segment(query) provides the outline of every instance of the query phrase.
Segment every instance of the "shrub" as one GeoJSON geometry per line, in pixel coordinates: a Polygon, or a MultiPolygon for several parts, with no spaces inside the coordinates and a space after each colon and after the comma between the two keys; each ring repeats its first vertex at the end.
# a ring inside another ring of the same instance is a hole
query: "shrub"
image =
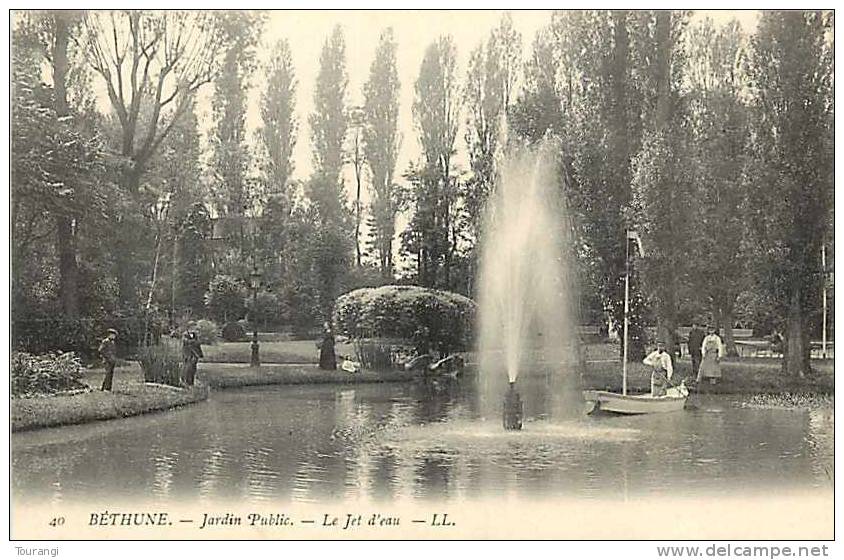
{"type": "Polygon", "coordinates": [[[33,394],[54,394],[58,392],[81,387],[82,365],[80,359],[72,352],[53,354],[34,355],[24,352],[13,352],[11,363],[11,392],[13,396],[19,396],[33,394]]]}
{"type": "Polygon", "coordinates": [[[118,315],[106,317],[86,317],[71,319],[61,316],[30,318],[13,321],[12,330],[13,345],[15,349],[32,354],[73,352],[88,362],[98,359],[97,350],[100,342],[106,335],[107,329],[112,328],[118,330],[117,345],[118,355],[123,356],[132,354],[143,341],[145,328],[148,328],[148,338],[153,343],[157,343],[163,331],[163,322],[159,317],[151,316],[148,321],[143,316],[131,315],[118,315]]]}
{"type": "Polygon", "coordinates": [[[225,325],[222,330],[222,338],[228,342],[235,342],[244,340],[246,337],[246,332],[244,326],[239,322],[232,322],[225,325]]]}
{"type": "Polygon", "coordinates": [[[206,307],[210,315],[217,321],[225,323],[243,317],[245,310],[246,287],[240,280],[228,275],[217,275],[211,281],[204,298],[206,307]]]}
{"type": "Polygon", "coordinates": [[[138,352],[138,360],[143,372],[145,382],[157,383],[175,386],[181,386],[182,355],[179,344],[160,344],[153,346],[140,348],[138,352]]]}
{"type": "Polygon", "coordinates": [[[354,345],[357,359],[362,365],[368,369],[381,370],[390,369],[398,366],[403,363],[401,356],[397,354],[396,347],[388,341],[380,340],[355,340],[354,345]]]}
{"type": "Polygon", "coordinates": [[[200,344],[216,344],[219,330],[217,325],[214,321],[203,319],[196,322],[195,327],[200,344]]]}
{"type": "Polygon", "coordinates": [[[275,324],[278,320],[280,307],[279,298],[273,293],[264,291],[257,293],[254,305],[251,297],[247,299],[247,314],[249,321],[252,325],[256,324],[261,325],[275,324]]]}
{"type": "Polygon", "coordinates": [[[465,350],[472,346],[476,304],[469,298],[455,293],[412,286],[389,285],[376,288],[362,288],[343,295],[338,299],[335,308],[335,322],[339,332],[355,340],[378,338],[397,338],[414,347],[417,353],[427,353],[431,350],[436,350],[443,354],[465,350]]]}

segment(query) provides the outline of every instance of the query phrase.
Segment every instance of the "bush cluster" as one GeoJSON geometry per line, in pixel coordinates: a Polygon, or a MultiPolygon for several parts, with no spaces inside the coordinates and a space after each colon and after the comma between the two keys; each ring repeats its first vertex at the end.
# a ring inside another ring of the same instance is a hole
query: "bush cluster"
{"type": "Polygon", "coordinates": [[[195,330],[200,344],[207,345],[212,345],[217,343],[219,329],[217,324],[213,321],[206,319],[201,319],[195,323],[195,330]]]}
{"type": "Polygon", "coordinates": [[[11,362],[11,392],[13,396],[54,394],[58,392],[74,389],[81,387],[82,365],[80,359],[73,352],[57,353],[49,353],[41,355],[35,355],[24,352],[13,352],[11,362]]]}
{"type": "Polygon", "coordinates": [[[58,316],[13,320],[12,331],[13,348],[32,354],[44,354],[54,352],[73,352],[86,361],[92,361],[98,358],[97,350],[100,342],[106,335],[107,328],[115,328],[118,332],[116,343],[119,356],[131,356],[144,340],[144,329],[148,327],[148,338],[151,343],[158,343],[163,331],[163,324],[159,319],[152,317],[148,320],[140,316],[131,316],[100,318],[87,317],[74,319],[58,316]]]}
{"type": "MultiPolygon", "coordinates": [[[[445,354],[469,349],[472,345],[476,308],[475,301],[459,294],[413,286],[388,285],[375,288],[362,288],[340,296],[336,302],[334,319],[339,332],[357,341],[368,339],[387,338],[398,339],[413,347],[418,354],[436,351],[445,354]]],[[[383,355],[383,351],[372,352],[383,355]]]]}
{"type": "Polygon", "coordinates": [[[244,340],[246,337],[246,331],[242,323],[234,321],[226,324],[222,330],[222,338],[228,342],[235,342],[244,340]]]}

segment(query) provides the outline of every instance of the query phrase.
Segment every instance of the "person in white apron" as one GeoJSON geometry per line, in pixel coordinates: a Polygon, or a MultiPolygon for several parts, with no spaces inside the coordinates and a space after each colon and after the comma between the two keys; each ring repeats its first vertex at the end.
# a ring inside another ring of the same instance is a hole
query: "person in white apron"
{"type": "Polygon", "coordinates": [[[701,346],[701,351],[703,358],[697,377],[697,382],[701,383],[703,379],[708,379],[711,385],[715,385],[722,376],[721,371],[720,361],[724,354],[724,346],[721,339],[718,335],[715,327],[709,326],[707,335],[704,339],[701,346]]]}

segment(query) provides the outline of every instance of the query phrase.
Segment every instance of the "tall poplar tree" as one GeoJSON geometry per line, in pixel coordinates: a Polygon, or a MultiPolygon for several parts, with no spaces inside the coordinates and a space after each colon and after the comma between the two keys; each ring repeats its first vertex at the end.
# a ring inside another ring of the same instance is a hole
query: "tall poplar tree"
{"type": "Polygon", "coordinates": [[[387,279],[392,278],[394,269],[393,258],[393,243],[396,215],[401,205],[400,192],[394,183],[395,167],[402,138],[398,130],[398,118],[400,85],[396,64],[396,51],[397,47],[392,28],[388,28],[381,34],[374,59],[371,65],[369,78],[364,86],[364,111],[363,149],[366,161],[371,173],[371,212],[373,217],[374,247],[382,277],[387,279]]]}
{"type": "Polygon", "coordinates": [[[458,243],[457,215],[458,191],[453,162],[461,102],[456,75],[456,50],[452,36],[442,36],[426,49],[415,87],[413,111],[422,151],[422,163],[416,168],[412,168],[408,175],[413,185],[414,213],[404,237],[405,249],[416,254],[418,282],[427,287],[452,288],[451,269],[458,243]]]}
{"type": "Polygon", "coordinates": [[[341,27],[336,26],[325,42],[319,60],[320,65],[314,92],[314,110],[309,117],[314,170],[308,186],[308,196],[315,209],[317,222],[314,242],[311,247],[320,301],[319,306],[325,319],[330,318],[334,301],[341,288],[344,273],[348,271],[352,243],[345,190],[343,186],[342,170],[345,159],[345,140],[349,124],[349,118],[346,99],[348,80],[345,55],[345,41],[341,27]]]}
{"type": "Polygon", "coordinates": [[[822,281],[820,250],[828,231],[833,197],[833,125],[834,119],[832,59],[833,16],[831,12],[809,11],[768,11],[763,14],[752,42],[750,77],[755,108],[754,116],[755,162],[751,192],[751,219],[767,271],[765,287],[771,295],[780,316],[785,318],[783,373],[792,376],[803,376],[811,372],[807,319],[817,305],[819,287],[822,281]]]}

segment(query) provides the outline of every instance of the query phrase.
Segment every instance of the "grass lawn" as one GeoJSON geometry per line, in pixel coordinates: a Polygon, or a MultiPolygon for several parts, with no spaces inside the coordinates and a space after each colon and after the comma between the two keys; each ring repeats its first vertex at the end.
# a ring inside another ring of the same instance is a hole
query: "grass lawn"
{"type": "MultiPolygon", "coordinates": [[[[261,362],[268,364],[314,364],[319,362],[319,351],[316,346],[316,340],[259,342],[259,350],[261,362]]],[[[238,363],[249,364],[251,357],[251,342],[219,342],[215,345],[203,345],[204,362],[227,363],[238,363]]],[[[338,356],[343,355],[354,356],[354,350],[351,344],[335,344],[335,351],[338,356]]]]}
{"type": "MultiPolygon", "coordinates": [[[[213,386],[231,386],[276,383],[314,383],[378,381],[384,376],[390,376],[390,380],[401,380],[409,376],[403,372],[372,374],[366,373],[353,376],[343,372],[325,372],[307,364],[317,364],[318,351],[313,340],[295,341],[261,342],[260,346],[261,370],[256,371],[244,366],[250,362],[250,342],[220,343],[203,347],[206,357],[200,365],[200,372],[207,372],[209,383],[213,386]],[[272,367],[272,365],[288,364],[282,367],[272,367]],[[292,368],[292,363],[303,367],[292,368]]],[[[701,387],[701,392],[722,393],[790,393],[811,392],[825,394],[834,394],[833,360],[812,360],[816,374],[806,379],[787,379],[780,373],[781,358],[729,358],[722,361],[722,380],[718,385],[701,387]]],[[[621,365],[618,359],[617,344],[588,344],[583,352],[588,365],[582,376],[584,387],[617,391],[621,390],[621,365]]],[[[630,363],[628,369],[628,390],[635,392],[650,391],[650,369],[640,363],[630,363]]],[[[686,357],[678,361],[677,374],[690,377],[691,361],[686,357]]],[[[337,355],[354,355],[351,344],[336,344],[337,355]]],[[[474,353],[465,353],[468,364],[475,361],[474,353]]]]}
{"type": "Polygon", "coordinates": [[[89,393],[11,399],[11,428],[13,432],[46,427],[74,424],[131,416],[178,407],[206,399],[209,394],[208,386],[198,386],[187,389],[181,389],[145,384],[138,365],[116,368],[112,392],[99,391],[103,376],[103,370],[87,370],[82,381],[95,389],[89,393]]]}
{"type": "MultiPolygon", "coordinates": [[[[814,375],[801,379],[785,378],[781,371],[781,364],[778,359],[758,358],[728,358],[721,361],[722,378],[717,385],[701,384],[700,393],[727,394],[768,394],[803,393],[834,394],[834,374],[832,361],[813,361],[814,375]]],[[[582,376],[584,388],[621,391],[621,363],[587,363],[587,369],[582,376]]],[[[633,393],[650,391],[650,368],[643,364],[631,363],[628,367],[628,390],[633,393]]],[[[687,379],[691,377],[691,361],[685,358],[678,362],[675,374],[687,379]]]]}

